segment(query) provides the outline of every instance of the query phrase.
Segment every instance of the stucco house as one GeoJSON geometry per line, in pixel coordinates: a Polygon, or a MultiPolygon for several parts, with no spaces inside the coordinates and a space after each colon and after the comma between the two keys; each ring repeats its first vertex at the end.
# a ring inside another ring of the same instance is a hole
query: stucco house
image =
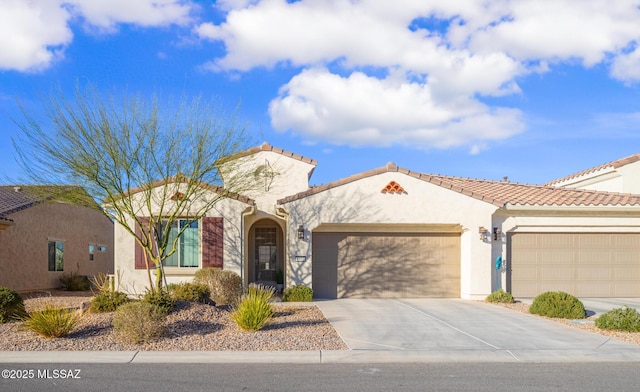
{"type": "Polygon", "coordinates": [[[640,155],[639,153],[578,172],[550,182],[544,185],[604,191],[640,194],[640,155]]]}
{"type": "Polygon", "coordinates": [[[89,208],[48,199],[32,192],[33,188],[29,186],[0,186],[0,265],[0,285],[19,292],[51,289],[60,287],[59,279],[62,274],[72,272],[81,275],[92,276],[98,273],[112,274],[114,270],[113,265],[113,223],[100,212],[89,208]]]}
{"type": "MultiPolygon", "coordinates": [[[[189,280],[199,267],[216,266],[237,272],[245,283],[274,283],[279,270],[284,274],[286,286],[302,284],[312,287],[317,298],[373,297],[455,297],[480,300],[497,288],[504,288],[518,297],[531,297],[548,290],[564,290],[578,296],[611,297],[640,297],[640,195],[454,177],[415,172],[389,163],[382,167],[320,186],[308,186],[317,161],[265,144],[242,152],[235,159],[261,183],[261,191],[222,200],[192,229],[189,261],[177,260],[165,268],[168,282],[189,280]]],[[[116,224],[115,229],[115,269],[122,272],[121,286],[137,293],[144,292],[147,274],[139,262],[133,238],[116,224]]]]}

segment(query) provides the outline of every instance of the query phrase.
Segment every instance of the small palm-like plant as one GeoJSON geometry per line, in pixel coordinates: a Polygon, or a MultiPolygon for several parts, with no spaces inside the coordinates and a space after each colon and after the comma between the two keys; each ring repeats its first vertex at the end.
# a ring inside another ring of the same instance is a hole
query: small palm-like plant
{"type": "Polygon", "coordinates": [[[274,293],[274,289],[258,285],[253,285],[248,288],[246,295],[245,293],[240,302],[231,314],[231,319],[236,322],[239,327],[247,331],[257,331],[263,328],[271,319],[274,313],[271,302],[274,293]]]}
{"type": "Polygon", "coordinates": [[[57,338],[65,336],[73,330],[79,321],[79,317],[74,311],[58,306],[49,304],[38,310],[32,312],[25,318],[24,327],[29,330],[47,338],[57,338]]]}

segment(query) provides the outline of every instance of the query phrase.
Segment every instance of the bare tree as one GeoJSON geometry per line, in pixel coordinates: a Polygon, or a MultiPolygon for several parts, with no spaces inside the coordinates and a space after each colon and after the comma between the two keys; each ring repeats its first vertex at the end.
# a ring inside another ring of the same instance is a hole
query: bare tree
{"type": "Polygon", "coordinates": [[[247,191],[253,185],[247,180],[252,177],[239,175],[226,179],[223,187],[220,169],[233,170],[234,161],[228,158],[246,148],[248,142],[244,127],[238,125],[235,112],[227,116],[214,103],[204,104],[198,99],[161,102],[156,96],[148,103],[139,96],[125,95],[121,98],[102,94],[94,87],[76,88],[73,100],[69,100],[60,92],[51,95],[45,102],[45,120],[40,121],[22,109],[24,120],[16,123],[22,131],[20,137],[13,140],[19,163],[26,173],[28,182],[39,184],[72,184],[80,187],[53,187],[66,191],[55,198],[99,209],[129,232],[144,251],[150,290],[162,289],[163,261],[176,252],[179,239],[191,223],[201,218],[220,200],[247,191]],[[157,268],[155,286],[151,276],[151,267],[157,268]],[[187,216],[187,225],[173,224],[187,216]]]}

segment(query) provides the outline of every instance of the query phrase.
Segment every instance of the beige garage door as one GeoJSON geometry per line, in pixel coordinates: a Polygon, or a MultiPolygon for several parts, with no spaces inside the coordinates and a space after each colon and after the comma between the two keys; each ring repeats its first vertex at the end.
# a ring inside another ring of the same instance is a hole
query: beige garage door
{"type": "Polygon", "coordinates": [[[509,236],[510,244],[509,249],[511,293],[517,297],[533,297],[545,291],[564,291],[579,297],[640,297],[640,234],[602,233],[515,233],[509,236]]]}
{"type": "Polygon", "coordinates": [[[313,233],[312,246],[313,255],[312,276],[314,295],[319,298],[400,298],[423,297],[460,297],[460,235],[449,233],[440,234],[402,233],[313,233]]]}

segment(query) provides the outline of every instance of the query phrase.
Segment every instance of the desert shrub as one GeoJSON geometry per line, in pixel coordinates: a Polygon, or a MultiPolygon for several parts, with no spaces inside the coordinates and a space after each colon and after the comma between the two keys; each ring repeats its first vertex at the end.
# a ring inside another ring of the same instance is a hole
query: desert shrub
{"type": "Polygon", "coordinates": [[[32,312],[25,318],[24,327],[29,330],[47,338],[56,338],[65,336],[79,323],[79,316],[72,310],[58,306],[52,305],[47,305],[40,309],[32,312]]]}
{"type": "Polygon", "coordinates": [[[194,282],[208,286],[210,290],[210,298],[218,305],[228,304],[233,305],[237,304],[242,294],[243,286],[241,277],[236,273],[231,271],[214,268],[204,268],[196,272],[194,282]]]}
{"type": "Polygon", "coordinates": [[[486,298],[486,302],[495,303],[514,303],[514,299],[511,293],[506,292],[502,289],[498,289],[492,293],[486,298]]]}
{"type": "Polygon", "coordinates": [[[114,328],[122,339],[127,342],[135,344],[147,342],[157,339],[163,336],[165,332],[165,325],[167,314],[165,310],[155,305],[141,301],[137,301],[128,303],[120,307],[115,311],[112,323],[114,328]]]}
{"type": "Polygon", "coordinates": [[[546,292],[541,294],[534,298],[533,302],[529,309],[530,313],[553,318],[580,319],[587,317],[584,306],[580,300],[566,292],[558,291],[556,292],[546,292]]]}
{"type": "Polygon", "coordinates": [[[237,306],[231,314],[231,319],[236,322],[238,326],[244,330],[251,331],[256,331],[262,329],[273,316],[274,312],[272,307],[271,300],[274,294],[273,288],[266,287],[258,285],[251,285],[241,299],[237,306]]]}
{"type": "Polygon", "coordinates": [[[101,291],[91,299],[90,308],[91,311],[96,313],[107,312],[111,312],[115,311],[118,307],[125,304],[129,301],[128,296],[124,293],[117,291],[101,291]]]}
{"type": "Polygon", "coordinates": [[[635,308],[622,307],[624,308],[617,308],[601,315],[595,320],[595,324],[598,328],[612,330],[616,330],[632,332],[640,332],[640,314],[635,308]]]}
{"type": "Polygon", "coordinates": [[[24,304],[22,298],[16,292],[5,287],[0,286],[0,324],[7,322],[13,319],[18,319],[24,317],[26,314],[24,304]]]}
{"type": "Polygon", "coordinates": [[[282,300],[285,302],[312,302],[313,298],[313,290],[307,286],[301,285],[296,285],[286,288],[284,291],[282,300]]]}
{"type": "Polygon", "coordinates": [[[71,291],[88,291],[91,287],[90,282],[87,276],[79,275],[73,271],[69,273],[65,273],[59,278],[61,285],[64,290],[71,291]]]}
{"type": "Polygon", "coordinates": [[[156,289],[154,290],[150,290],[146,292],[143,298],[143,302],[159,307],[167,313],[171,312],[174,309],[176,302],[171,296],[167,290],[163,289],[156,289]]]}
{"type": "Polygon", "coordinates": [[[173,299],[194,302],[205,302],[209,300],[210,294],[210,290],[208,286],[203,284],[187,282],[182,283],[173,283],[168,285],[168,289],[170,294],[173,299]]]}

